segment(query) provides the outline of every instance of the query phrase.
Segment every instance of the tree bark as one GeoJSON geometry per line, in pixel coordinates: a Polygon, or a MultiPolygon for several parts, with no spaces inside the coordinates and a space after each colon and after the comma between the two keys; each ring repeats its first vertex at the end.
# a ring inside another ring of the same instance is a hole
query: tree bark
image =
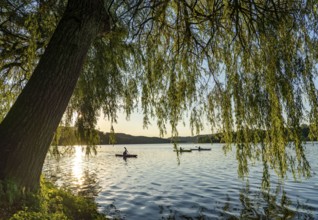
{"type": "Polygon", "coordinates": [[[95,37],[102,32],[109,30],[108,16],[101,0],[69,0],[66,10],[53,35],[45,51],[33,73],[29,81],[0,125],[0,180],[11,180],[19,186],[28,190],[36,190],[39,186],[39,181],[44,161],[54,134],[66,108],[76,85],[79,76],[87,53],[90,46],[95,37]]]}

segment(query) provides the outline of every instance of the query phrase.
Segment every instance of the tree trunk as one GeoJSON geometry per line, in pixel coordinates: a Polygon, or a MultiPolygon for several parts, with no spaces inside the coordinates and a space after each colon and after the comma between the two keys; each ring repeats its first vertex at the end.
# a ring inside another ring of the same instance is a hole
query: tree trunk
{"type": "Polygon", "coordinates": [[[38,189],[40,176],[42,171],[42,167],[52,139],[54,134],[66,108],[76,85],[79,76],[88,50],[92,42],[98,34],[109,29],[108,16],[101,0],[69,0],[66,10],[53,35],[31,78],[1,124],[0,125],[0,180],[10,180],[14,182],[19,186],[28,190],[34,190],[38,189]]]}

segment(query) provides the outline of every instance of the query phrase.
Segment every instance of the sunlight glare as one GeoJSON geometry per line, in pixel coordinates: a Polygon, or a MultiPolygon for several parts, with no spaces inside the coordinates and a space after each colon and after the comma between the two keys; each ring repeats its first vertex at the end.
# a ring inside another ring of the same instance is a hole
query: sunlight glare
{"type": "Polygon", "coordinates": [[[74,146],[75,152],[73,162],[72,172],[77,184],[80,185],[84,184],[83,183],[83,161],[84,153],[81,146],[74,146]]]}

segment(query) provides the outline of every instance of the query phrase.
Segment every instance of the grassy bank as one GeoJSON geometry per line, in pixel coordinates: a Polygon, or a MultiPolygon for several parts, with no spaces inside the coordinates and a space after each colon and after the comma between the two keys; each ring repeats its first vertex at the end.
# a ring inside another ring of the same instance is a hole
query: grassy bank
{"type": "Polygon", "coordinates": [[[41,190],[37,193],[23,193],[22,195],[12,183],[0,183],[0,220],[41,220],[45,219],[50,220],[64,220],[68,219],[85,220],[95,219],[100,220],[106,219],[105,216],[97,212],[97,204],[91,199],[73,195],[72,193],[57,188],[43,179],[41,181],[41,190]]]}

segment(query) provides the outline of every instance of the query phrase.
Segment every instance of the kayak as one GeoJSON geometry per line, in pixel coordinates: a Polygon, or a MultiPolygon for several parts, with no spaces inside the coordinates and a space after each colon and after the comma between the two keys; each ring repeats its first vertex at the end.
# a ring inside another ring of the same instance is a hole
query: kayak
{"type": "Polygon", "coordinates": [[[190,150],[204,151],[209,151],[212,149],[210,148],[199,148],[201,149],[197,148],[194,148],[190,150]]]}
{"type": "MultiPolygon", "coordinates": [[[[180,153],[185,152],[192,152],[192,150],[190,148],[189,150],[185,149],[183,150],[177,150],[177,153],[178,152],[182,152],[180,153]]],[[[174,150],[175,151],[176,153],[176,150],[174,150]]]]}
{"type": "Polygon", "coordinates": [[[121,154],[115,154],[116,157],[122,157],[126,158],[131,157],[137,157],[137,155],[135,154],[129,154],[125,155],[121,154]]]}

